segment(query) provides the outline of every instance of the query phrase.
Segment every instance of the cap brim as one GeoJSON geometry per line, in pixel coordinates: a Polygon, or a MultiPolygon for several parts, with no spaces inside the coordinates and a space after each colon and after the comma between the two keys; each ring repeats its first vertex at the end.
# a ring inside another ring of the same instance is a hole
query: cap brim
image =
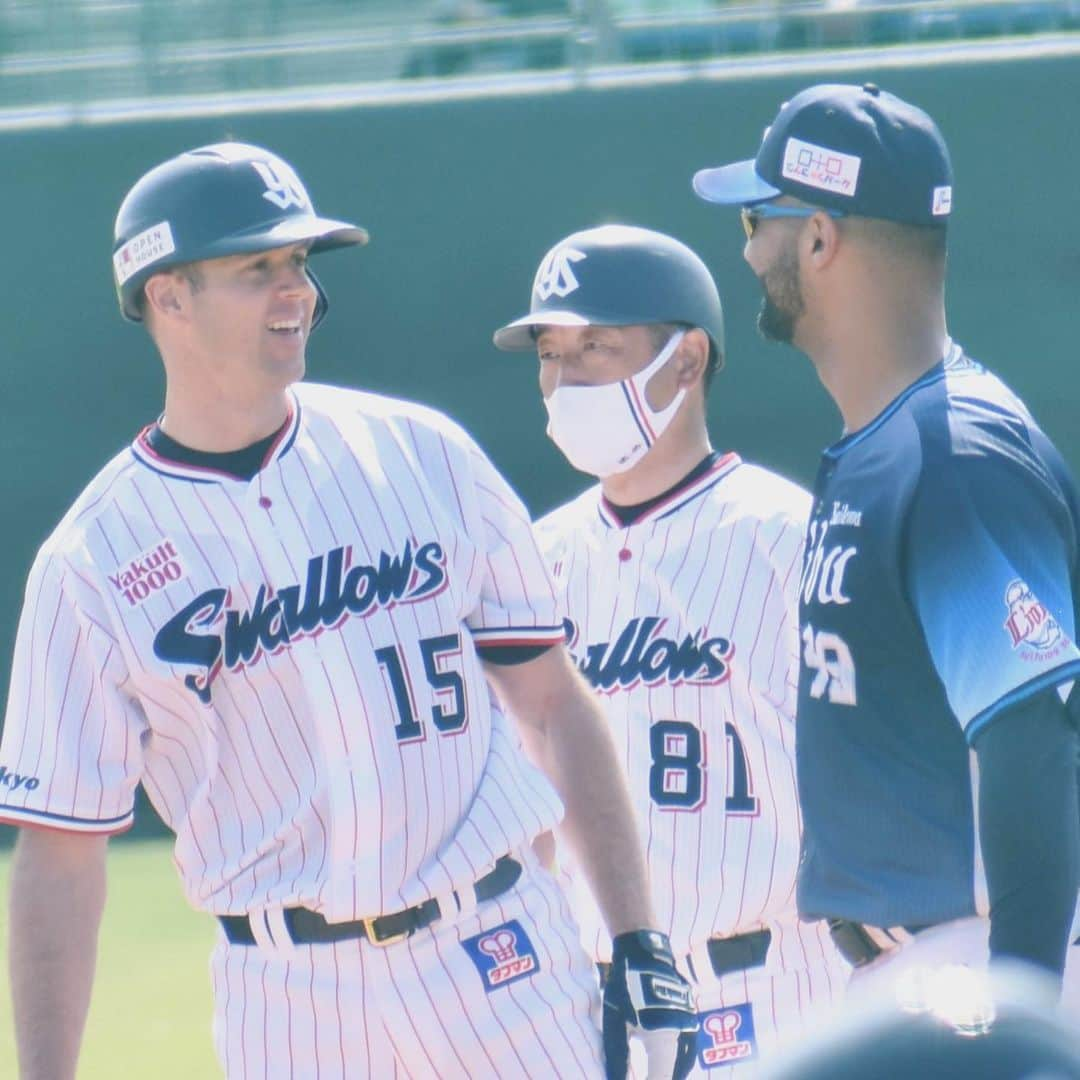
{"type": "Polygon", "coordinates": [[[693,190],[701,198],[712,203],[741,205],[776,197],[783,192],[764,181],[756,172],[755,163],[753,159],[719,167],[699,170],[693,177],[693,190]]]}
{"type": "Polygon", "coordinates": [[[501,328],[494,333],[493,340],[497,348],[507,351],[520,351],[529,350],[534,347],[534,338],[532,328],[543,325],[558,326],[590,326],[590,320],[585,316],[574,312],[564,311],[542,311],[528,314],[501,328]]]}
{"type": "Polygon", "coordinates": [[[264,235],[276,241],[280,240],[283,245],[304,240],[313,240],[313,250],[324,250],[329,248],[352,245],[363,245],[368,242],[369,234],[365,229],[346,222],[314,216],[306,217],[297,217],[283,220],[264,235]]]}

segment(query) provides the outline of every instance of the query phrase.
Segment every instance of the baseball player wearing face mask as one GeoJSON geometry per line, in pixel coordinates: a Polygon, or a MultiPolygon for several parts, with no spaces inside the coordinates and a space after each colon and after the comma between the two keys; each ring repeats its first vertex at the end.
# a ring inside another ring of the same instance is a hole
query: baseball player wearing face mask
{"type": "MultiPolygon", "coordinates": [[[[539,265],[529,313],[495,332],[498,348],[536,350],[550,437],[573,465],[600,482],[538,522],[538,535],[554,579],[573,657],[600,699],[618,746],[646,847],[659,919],[682,969],[696,987],[700,1022],[694,1070],[710,1077],[752,1073],[786,1034],[796,1030],[843,987],[847,972],[821,923],[799,923],[793,908],[800,821],[796,796],[793,723],[798,656],[797,587],[809,498],[790,481],[711,447],[705,421],[706,389],[723,359],[723,319],[716,287],[702,260],[676,239],[645,229],[612,224],[575,233],[556,244],[539,265]]],[[[611,943],[574,861],[561,855],[587,948],[602,966],[611,959],[611,943]]]]}
{"type": "Polygon", "coordinates": [[[316,215],[305,187],[288,163],[262,148],[228,142],[184,153],[149,171],[127,195],[117,219],[113,264],[122,313],[145,324],[166,365],[165,412],[99,473],[43,546],[28,579],[0,755],[0,819],[24,826],[13,862],[10,945],[19,1063],[24,1080],[72,1078],[90,993],[104,891],[106,838],[130,826],[139,781],[176,837],[175,858],[190,903],[221,923],[213,960],[216,1048],[228,1077],[594,1077],[601,1072],[594,975],[557,884],[531,855],[530,838],[562,818],[624,951],[619,986],[655,1039],[654,1066],[672,1076],[694,1019],[688,987],[658,943],[631,806],[603,717],[566,654],[552,588],[522,504],[467,434],[438,412],[374,395],[302,383],[308,334],[326,311],[326,298],[307,265],[309,252],[366,241],[364,229],[316,215]]]}

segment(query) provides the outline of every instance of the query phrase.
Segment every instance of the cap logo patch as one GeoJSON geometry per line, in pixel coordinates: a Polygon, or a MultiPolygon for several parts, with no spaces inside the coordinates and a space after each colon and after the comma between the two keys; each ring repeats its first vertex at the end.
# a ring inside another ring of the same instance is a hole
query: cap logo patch
{"type": "Polygon", "coordinates": [[[534,284],[534,292],[540,301],[546,301],[553,295],[565,297],[580,287],[571,265],[586,259],[587,255],[571,247],[560,247],[551,252],[545,259],[538,270],[534,284]]]}
{"type": "Polygon", "coordinates": [[[118,285],[123,285],[127,280],[147,266],[175,252],[176,248],[169,222],[163,221],[144,230],[129,240],[113,254],[114,271],[118,285]]]}
{"type": "Polygon", "coordinates": [[[811,187],[847,197],[855,197],[861,161],[859,157],[815,145],[790,136],[786,144],[782,170],[783,177],[811,187]]]}
{"type": "Polygon", "coordinates": [[[302,210],[311,210],[310,200],[305,188],[294,171],[282,161],[273,162],[266,160],[253,160],[251,164],[263,181],[267,189],[262,196],[283,211],[292,205],[302,210]]]}
{"type": "Polygon", "coordinates": [[[933,191],[932,212],[933,216],[943,216],[951,213],[952,189],[950,185],[941,186],[935,187],[933,191]]]}

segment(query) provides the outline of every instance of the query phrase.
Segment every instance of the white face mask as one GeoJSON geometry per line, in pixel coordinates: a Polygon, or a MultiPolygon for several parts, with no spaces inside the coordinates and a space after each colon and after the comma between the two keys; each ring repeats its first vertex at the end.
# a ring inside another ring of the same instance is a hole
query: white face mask
{"type": "Polygon", "coordinates": [[[686,388],[679,388],[669,406],[655,412],[646,400],[645,388],[649,381],[670,359],[684,335],[684,331],[677,331],[654,360],[640,372],[623,381],[597,386],[560,386],[544,401],[550,418],[547,433],[575,468],[601,478],[626,471],[638,462],[668,426],[686,394],[686,388]]]}

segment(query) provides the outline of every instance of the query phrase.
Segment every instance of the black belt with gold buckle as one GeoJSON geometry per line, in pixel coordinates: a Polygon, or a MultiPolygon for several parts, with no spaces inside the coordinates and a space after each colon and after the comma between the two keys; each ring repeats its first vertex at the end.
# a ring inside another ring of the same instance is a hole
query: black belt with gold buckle
{"type": "MultiPolygon", "coordinates": [[[[329,922],[320,913],[301,907],[282,909],[284,922],[294,945],[324,944],[353,939],[365,939],[374,945],[386,946],[409,937],[437,921],[443,914],[437,899],[431,898],[417,905],[395,913],[347,922],[329,922]]],[[[476,902],[482,902],[497,897],[512,887],[521,875],[522,865],[508,854],[497,861],[493,870],[476,881],[473,886],[476,902]]],[[[253,946],[256,942],[249,915],[220,915],[218,919],[230,944],[253,946]]]]}

